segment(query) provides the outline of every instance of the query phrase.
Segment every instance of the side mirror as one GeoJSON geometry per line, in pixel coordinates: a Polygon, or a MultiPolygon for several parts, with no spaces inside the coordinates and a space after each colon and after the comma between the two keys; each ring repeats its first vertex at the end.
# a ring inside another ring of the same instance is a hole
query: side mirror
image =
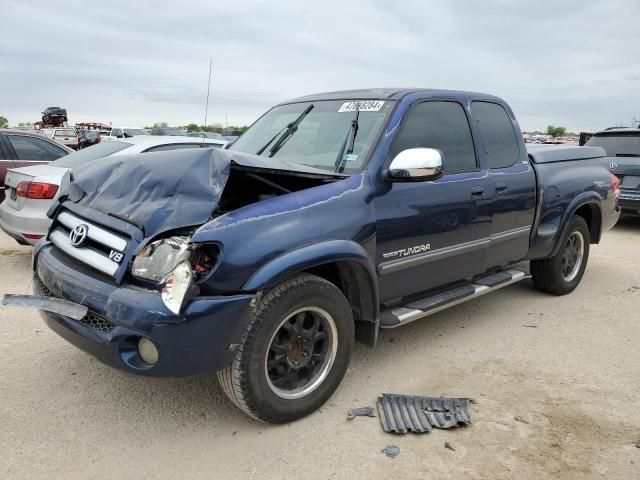
{"type": "Polygon", "coordinates": [[[433,180],[442,174],[443,155],[441,151],[433,148],[411,148],[402,151],[393,159],[389,168],[389,178],[394,181],[418,181],[433,180]]]}

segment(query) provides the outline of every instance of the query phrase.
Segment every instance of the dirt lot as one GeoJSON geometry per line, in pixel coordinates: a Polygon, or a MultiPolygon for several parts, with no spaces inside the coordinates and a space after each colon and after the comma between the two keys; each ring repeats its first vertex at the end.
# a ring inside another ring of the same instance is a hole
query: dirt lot
{"type": "MultiPolygon", "coordinates": [[[[0,306],[0,479],[91,478],[120,478],[133,474],[137,478],[417,478],[493,479],[588,478],[625,479],[640,478],[640,421],[638,410],[640,395],[640,220],[624,220],[593,249],[583,284],[571,295],[557,298],[535,292],[528,281],[394,331],[382,332],[377,348],[358,347],[346,378],[333,398],[316,414],[287,426],[259,425],[235,410],[223,395],[215,379],[157,380],[126,376],[108,368],[65,342],[47,329],[36,312],[0,306]],[[352,407],[372,405],[381,392],[473,397],[478,403],[471,406],[473,424],[467,428],[416,435],[395,436],[383,433],[377,419],[363,418],[346,421],[346,411],[352,407]],[[402,452],[393,460],[380,452],[387,445],[398,445],[402,452]],[[443,447],[448,441],[456,451],[443,447]]],[[[25,293],[30,283],[30,248],[20,247],[4,236],[0,237],[0,292],[25,293]]]]}

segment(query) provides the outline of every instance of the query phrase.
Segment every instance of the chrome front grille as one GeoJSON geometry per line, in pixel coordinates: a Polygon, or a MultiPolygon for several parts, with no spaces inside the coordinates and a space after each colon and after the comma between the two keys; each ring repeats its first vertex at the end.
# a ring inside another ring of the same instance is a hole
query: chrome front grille
{"type": "Polygon", "coordinates": [[[49,239],[52,243],[66,254],[95,269],[110,276],[114,276],[121,264],[113,259],[122,258],[127,245],[127,239],[95,224],[66,211],[62,211],[55,219],[55,227],[49,232],[49,239]],[[71,236],[75,228],[83,226],[86,234],[83,241],[74,246],[71,236]]]}

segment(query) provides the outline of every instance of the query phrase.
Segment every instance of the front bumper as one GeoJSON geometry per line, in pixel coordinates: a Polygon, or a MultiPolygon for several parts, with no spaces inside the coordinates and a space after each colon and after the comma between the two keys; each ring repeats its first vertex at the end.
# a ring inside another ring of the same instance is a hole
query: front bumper
{"type": "Polygon", "coordinates": [[[89,308],[89,315],[79,321],[55,313],[39,311],[50,328],[75,346],[93,355],[103,363],[126,372],[150,376],[175,377],[212,374],[229,364],[232,360],[234,348],[238,344],[251,312],[254,295],[247,294],[219,297],[200,297],[189,301],[181,316],[176,316],[165,307],[158,292],[130,285],[116,285],[100,279],[98,274],[69,267],[51,245],[47,244],[38,249],[35,260],[37,275],[33,291],[40,296],[54,296],[85,305],[89,308]],[[146,364],[137,354],[137,343],[142,336],[153,341],[159,352],[159,359],[156,365],[146,364]]]}

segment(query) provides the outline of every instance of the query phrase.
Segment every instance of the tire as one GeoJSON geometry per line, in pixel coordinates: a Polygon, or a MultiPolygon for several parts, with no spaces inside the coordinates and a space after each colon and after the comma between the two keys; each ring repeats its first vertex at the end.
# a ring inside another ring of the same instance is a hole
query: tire
{"type": "Polygon", "coordinates": [[[538,289],[556,295],[564,295],[570,293],[577,287],[581,280],[587,264],[589,254],[590,240],[589,230],[586,222],[581,216],[573,216],[561,243],[560,249],[556,255],[550,258],[542,260],[531,260],[530,267],[534,286],[538,289]],[[576,263],[571,268],[573,253],[577,255],[576,263]],[[576,243],[582,244],[576,248],[576,243]]]}
{"type": "Polygon", "coordinates": [[[247,328],[242,337],[231,364],[218,372],[218,379],[225,393],[236,406],[255,419],[271,423],[286,423],[303,417],[315,411],[327,401],[339,385],[349,366],[354,342],[354,321],[349,303],[340,290],[333,284],[317,276],[305,274],[287,280],[265,294],[252,314],[247,328]]]}

